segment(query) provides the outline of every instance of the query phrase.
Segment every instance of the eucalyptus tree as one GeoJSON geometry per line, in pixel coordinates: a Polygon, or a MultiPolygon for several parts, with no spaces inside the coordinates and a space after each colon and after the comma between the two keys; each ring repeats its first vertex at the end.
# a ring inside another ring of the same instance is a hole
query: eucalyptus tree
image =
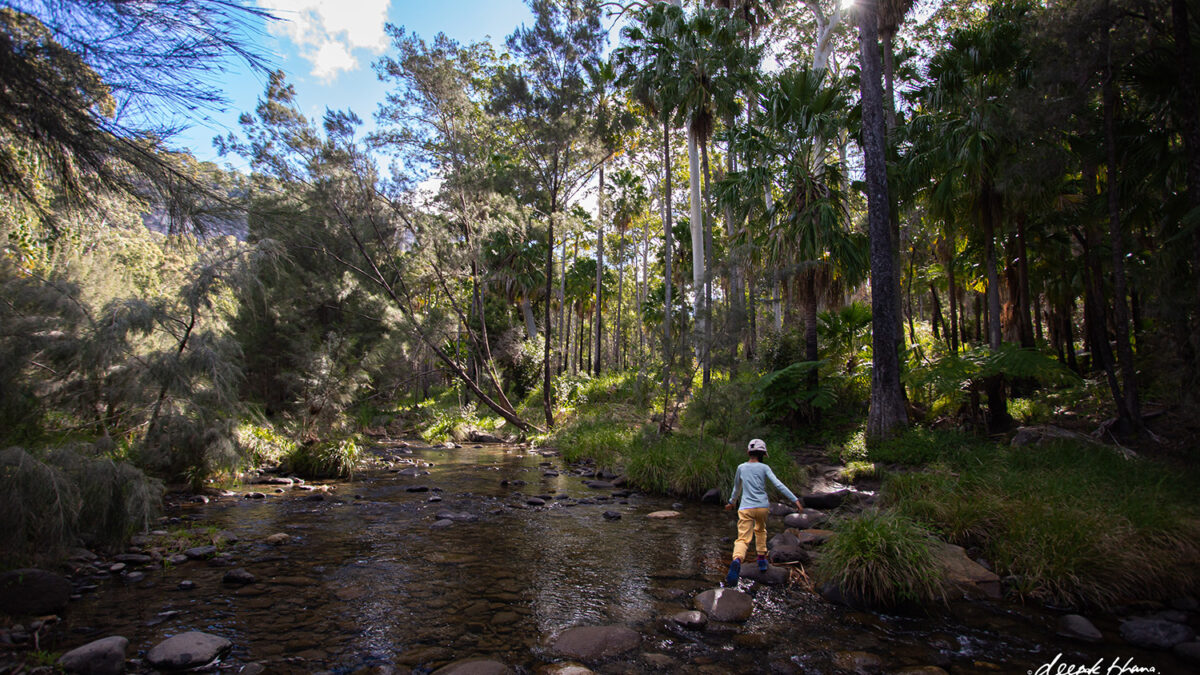
{"type": "Polygon", "coordinates": [[[899,355],[896,346],[902,338],[899,333],[898,282],[894,251],[895,244],[891,235],[886,157],[886,138],[875,0],[864,0],[857,9],[860,46],[860,87],[863,129],[862,133],[869,222],[873,328],[872,334],[873,358],[871,397],[867,429],[868,436],[874,438],[888,437],[908,425],[908,421],[900,379],[899,355]]]}
{"type": "Polygon", "coordinates": [[[689,134],[689,171],[691,183],[692,214],[693,272],[697,333],[706,385],[710,376],[712,271],[713,261],[712,224],[703,207],[707,203],[711,172],[708,159],[708,144],[718,120],[735,117],[741,108],[738,97],[752,80],[761,56],[761,49],[744,43],[742,22],[725,11],[702,8],[688,18],[680,10],[668,7],[668,23],[675,27],[666,46],[674,52],[674,77],[666,80],[664,98],[675,102],[675,124],[686,124],[689,134]],[[703,197],[700,182],[702,170],[704,179],[703,197]]]}
{"type": "MultiPolygon", "coordinates": [[[[517,60],[499,71],[492,107],[508,121],[507,126],[528,176],[527,205],[541,213],[547,224],[546,297],[551,296],[554,271],[553,253],[555,221],[581,191],[596,168],[601,155],[591,122],[587,69],[599,61],[605,38],[600,22],[600,9],[598,0],[530,0],[534,21],[531,26],[520,26],[506,41],[517,60]]],[[[543,390],[543,405],[547,426],[553,426],[550,344],[551,303],[547,302],[545,313],[547,336],[543,390]]]]}

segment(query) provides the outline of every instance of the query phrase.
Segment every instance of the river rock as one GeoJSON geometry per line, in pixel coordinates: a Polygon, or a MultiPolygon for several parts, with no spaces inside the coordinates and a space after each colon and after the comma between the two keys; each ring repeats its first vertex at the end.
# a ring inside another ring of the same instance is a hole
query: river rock
{"type": "Polygon", "coordinates": [[[453,525],[454,521],[447,519],[440,519],[431,524],[430,527],[433,529],[442,529],[447,528],[453,525]]]}
{"type": "Polygon", "coordinates": [[[705,591],[696,596],[694,603],[696,608],[704,612],[713,620],[723,622],[742,622],[749,618],[753,609],[753,602],[749,595],[741,591],[730,588],[718,588],[705,591]]]}
{"type": "Polygon", "coordinates": [[[190,631],[172,637],[156,645],[145,656],[152,667],[167,670],[181,670],[199,667],[208,664],[231,648],[233,643],[221,637],[197,631],[190,631]]]}
{"type": "Polygon", "coordinates": [[[603,511],[602,517],[607,520],[617,520],[621,519],[622,515],[618,512],[612,511],[603,511]]]}
{"type": "Polygon", "coordinates": [[[877,655],[861,651],[839,651],[834,654],[833,659],[834,665],[837,669],[855,673],[867,674],[881,672],[883,665],[883,660],[877,655]]]}
{"type": "Polygon", "coordinates": [[[415,477],[423,475],[428,472],[424,472],[420,469],[415,467],[411,467],[397,471],[397,475],[408,477],[415,477]]]}
{"type": "Polygon", "coordinates": [[[1102,634],[1091,621],[1081,615],[1070,614],[1060,617],[1057,628],[1058,635],[1090,642],[1099,642],[1102,638],[1102,634]]]}
{"type": "Polygon", "coordinates": [[[530,497],[525,500],[525,504],[532,506],[542,506],[546,503],[545,499],[538,497],[530,497]]]}
{"type": "Polygon", "coordinates": [[[493,434],[477,430],[472,430],[469,435],[469,440],[476,443],[503,443],[504,440],[493,434]]]}
{"type": "Polygon", "coordinates": [[[931,665],[921,666],[908,667],[893,671],[890,671],[891,675],[948,675],[947,671],[940,667],[931,665]]]}
{"type": "Polygon", "coordinates": [[[434,671],[432,675],[507,675],[513,671],[506,665],[500,662],[488,659],[476,658],[455,661],[434,671]]]}
{"type": "Polygon", "coordinates": [[[132,571],[123,575],[122,579],[127,584],[135,584],[140,582],[145,579],[146,576],[144,572],[138,571],[132,571]]]}
{"type": "Polygon", "coordinates": [[[273,476],[266,476],[258,478],[253,482],[256,484],[290,486],[294,483],[293,479],[285,477],[273,476]]]}
{"type": "Polygon", "coordinates": [[[594,489],[611,489],[614,487],[611,482],[601,481],[586,481],[585,484],[587,486],[594,489]]]}
{"type": "Polygon", "coordinates": [[[1200,664],[1200,641],[1193,641],[1191,642],[1183,642],[1174,646],[1173,651],[1176,656],[1183,660],[1193,664],[1200,664]]]}
{"type": "Polygon", "coordinates": [[[127,553],[123,554],[120,554],[114,557],[115,561],[129,565],[146,565],[153,562],[153,557],[149,555],[132,553],[127,553]]]}
{"type": "Polygon", "coordinates": [[[708,621],[708,617],[704,612],[696,610],[689,610],[676,613],[670,618],[673,622],[686,628],[697,629],[704,628],[708,621]]]}
{"type": "Polygon", "coordinates": [[[28,568],[9,571],[0,576],[0,612],[11,615],[48,615],[61,613],[69,601],[71,593],[71,584],[66,578],[54,573],[37,569],[28,568]]]}
{"type": "Polygon", "coordinates": [[[127,565],[121,562],[113,564],[109,566],[108,571],[115,574],[122,572],[126,569],[127,565]]]}
{"type": "Polygon", "coordinates": [[[1000,598],[999,577],[969,558],[962,547],[939,541],[935,546],[933,552],[935,559],[941,567],[948,581],[962,589],[969,595],[984,595],[991,598],[1000,598]]]}
{"type": "Polygon", "coordinates": [[[1127,642],[1136,646],[1153,649],[1170,649],[1178,644],[1192,641],[1195,637],[1195,632],[1187,625],[1156,619],[1136,618],[1122,622],[1120,629],[1120,635],[1127,642]]]}
{"type": "Polygon", "coordinates": [[[796,513],[796,508],[793,506],[789,506],[784,504],[772,503],[769,507],[769,515],[775,517],[784,517],[796,513]]]}
{"type": "Polygon", "coordinates": [[[786,583],[789,577],[789,573],[786,568],[769,565],[766,571],[759,571],[756,561],[750,560],[743,564],[740,577],[760,583],[768,585],[781,585],[786,583]]]}
{"type": "Polygon", "coordinates": [[[831,492],[814,493],[802,496],[801,501],[806,508],[811,507],[817,509],[828,510],[835,509],[851,498],[854,493],[849,490],[844,489],[831,492]]]}
{"type": "Polygon", "coordinates": [[[796,536],[800,545],[805,546],[816,546],[824,543],[837,534],[831,530],[815,529],[807,529],[796,532],[796,536]]]}
{"type": "Polygon", "coordinates": [[[650,512],[646,517],[650,519],[668,519],[677,518],[682,515],[680,512],[672,510],[665,510],[661,511],[650,512]]]}
{"type": "Polygon", "coordinates": [[[129,642],[125,637],[113,636],[93,641],[64,654],[57,660],[57,665],[67,672],[89,675],[117,675],[124,672],[126,652],[129,642]]]}
{"type": "Polygon", "coordinates": [[[193,560],[210,558],[216,554],[217,550],[216,546],[210,545],[202,546],[190,548],[183,552],[188,558],[193,560]]]}
{"type": "Polygon", "coordinates": [[[410,486],[406,488],[406,492],[413,493],[423,493],[429,491],[429,487],[422,485],[418,485],[416,486],[410,486]]]}
{"type": "Polygon", "coordinates": [[[165,558],[165,562],[176,566],[184,563],[188,561],[189,559],[185,554],[181,553],[176,553],[170,555],[165,558]]]}
{"type": "Polygon", "coordinates": [[[786,515],[783,522],[786,527],[801,530],[809,529],[822,524],[828,520],[828,516],[824,512],[814,509],[806,509],[803,512],[786,515]]]}
{"type": "Polygon", "coordinates": [[[223,576],[222,583],[233,585],[245,585],[255,583],[256,577],[248,571],[242,568],[237,568],[229,571],[223,576]]]}
{"type": "Polygon", "coordinates": [[[192,590],[196,588],[196,583],[191,580],[184,580],[179,582],[177,586],[178,590],[192,590]]]}
{"type": "Polygon", "coordinates": [[[254,491],[252,492],[248,492],[243,495],[243,499],[253,499],[260,500],[266,498],[266,494],[261,492],[254,491]]]}
{"type": "Polygon", "coordinates": [[[290,535],[283,533],[275,533],[268,536],[265,540],[267,544],[274,546],[278,546],[288,542],[290,539],[290,535]]]}
{"type": "Polygon", "coordinates": [[[1155,613],[1151,616],[1146,618],[1151,618],[1178,623],[1188,624],[1188,614],[1183,611],[1171,609],[1167,609],[1155,613]]]}
{"type": "Polygon", "coordinates": [[[722,504],[723,502],[720,490],[713,488],[704,493],[701,498],[701,503],[708,504],[722,504]]]}
{"type": "Polygon", "coordinates": [[[641,637],[638,633],[624,626],[610,625],[606,626],[578,626],[563,631],[553,643],[551,649],[556,655],[588,661],[595,661],[618,655],[632,650],[640,645],[641,637]]]}

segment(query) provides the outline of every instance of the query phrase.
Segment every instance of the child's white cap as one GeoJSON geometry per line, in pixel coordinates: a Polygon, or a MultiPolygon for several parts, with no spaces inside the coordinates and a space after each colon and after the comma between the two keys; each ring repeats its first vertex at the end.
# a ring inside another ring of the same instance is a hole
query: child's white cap
{"type": "Polygon", "coordinates": [[[756,438],[749,441],[747,452],[761,452],[765,454],[768,452],[764,441],[756,438]]]}

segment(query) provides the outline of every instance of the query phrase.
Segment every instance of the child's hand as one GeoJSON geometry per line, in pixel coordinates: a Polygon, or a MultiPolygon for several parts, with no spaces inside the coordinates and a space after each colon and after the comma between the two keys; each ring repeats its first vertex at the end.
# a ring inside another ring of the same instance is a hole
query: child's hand
{"type": "Polygon", "coordinates": [[[728,511],[733,509],[733,504],[731,503],[727,503],[724,508],[728,511]]]}
{"type": "Polygon", "coordinates": [[[798,498],[795,503],[798,510],[798,512],[803,512],[804,508],[802,503],[798,498]]]}

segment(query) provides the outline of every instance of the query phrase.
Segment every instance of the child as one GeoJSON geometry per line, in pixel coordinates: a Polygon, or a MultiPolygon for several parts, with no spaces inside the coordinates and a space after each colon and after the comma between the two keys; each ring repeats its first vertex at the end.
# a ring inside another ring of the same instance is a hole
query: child
{"type": "Polygon", "coordinates": [[[726,588],[735,586],[740,575],[740,565],[746,554],[753,533],[756,544],[758,568],[764,573],[767,569],[767,542],[766,523],[770,507],[766,491],[766,484],[768,480],[803,512],[803,504],[775,475],[769,466],[761,462],[767,453],[765,442],[760,439],[752,439],[748,445],[748,461],[740,465],[735,474],[733,491],[724,509],[731,510],[740,491],[741,501],[738,513],[738,535],[734,546],[733,557],[725,583],[726,588]]]}

